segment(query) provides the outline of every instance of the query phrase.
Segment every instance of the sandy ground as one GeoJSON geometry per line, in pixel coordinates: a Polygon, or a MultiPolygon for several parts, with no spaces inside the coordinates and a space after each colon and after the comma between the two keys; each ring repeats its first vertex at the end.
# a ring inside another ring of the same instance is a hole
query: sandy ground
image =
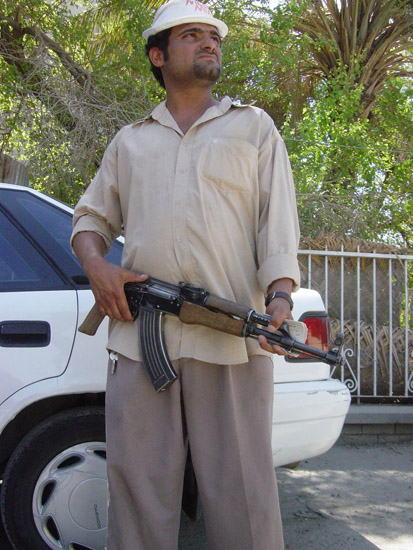
{"type": "MultiPolygon", "coordinates": [[[[284,527],[285,550],[413,550],[413,442],[372,446],[336,446],[322,456],[304,462],[295,470],[277,469],[278,482],[284,527]]],[[[191,524],[183,518],[179,550],[208,550],[202,523],[191,524]]]]}
{"type": "MultiPolygon", "coordinates": [[[[281,505],[284,526],[285,550],[413,550],[413,442],[409,443],[354,446],[337,445],[326,454],[304,462],[295,470],[277,469],[281,505]]],[[[179,550],[208,550],[202,521],[191,523],[183,514],[180,536],[179,550]]],[[[11,550],[11,546],[7,543],[0,525],[0,550],[11,550]]]]}

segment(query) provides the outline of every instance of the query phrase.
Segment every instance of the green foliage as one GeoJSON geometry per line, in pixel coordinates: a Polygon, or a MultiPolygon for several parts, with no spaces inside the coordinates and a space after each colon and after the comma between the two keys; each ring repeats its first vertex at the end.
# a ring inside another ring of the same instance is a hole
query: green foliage
{"type": "Polygon", "coordinates": [[[107,144],[121,126],[137,119],[147,112],[151,104],[147,96],[147,83],[155,87],[148,71],[142,71],[142,61],[135,65],[131,63],[134,46],[123,38],[127,33],[128,6],[123,3],[111,3],[109,7],[107,2],[60,2],[53,4],[53,11],[48,2],[38,0],[16,5],[7,1],[0,13],[0,24],[2,31],[0,65],[0,118],[1,152],[9,154],[27,165],[30,172],[32,185],[68,202],[75,202],[95,173],[107,144]]]}
{"type": "Polygon", "coordinates": [[[367,239],[381,240],[404,246],[413,246],[412,217],[412,157],[411,138],[413,133],[412,114],[411,55],[411,12],[406,1],[350,0],[339,3],[329,0],[322,0],[308,4],[308,9],[293,22],[298,36],[307,40],[312,59],[304,73],[313,75],[316,80],[313,97],[309,97],[302,117],[298,122],[285,127],[286,140],[300,140],[292,145],[292,162],[297,180],[304,232],[313,236],[320,232],[335,232],[367,239]]]}
{"type": "MultiPolygon", "coordinates": [[[[242,103],[254,103],[268,112],[282,133],[289,151],[295,179],[303,234],[311,238],[320,233],[332,232],[412,247],[412,129],[411,39],[408,32],[411,9],[407,0],[287,0],[271,10],[268,0],[210,0],[209,5],[229,25],[229,33],[223,45],[224,62],[223,77],[214,90],[217,96],[229,95],[242,103]]],[[[71,203],[75,202],[96,171],[107,143],[121,126],[141,117],[166,96],[150,72],[141,32],[151,23],[155,7],[163,0],[94,0],[57,1],[31,0],[23,3],[4,0],[0,8],[0,121],[1,151],[27,163],[33,185],[71,203]]]]}
{"type": "Polygon", "coordinates": [[[338,233],[369,240],[384,241],[403,246],[412,246],[412,193],[413,159],[408,137],[412,130],[411,111],[411,99],[404,83],[395,81],[385,89],[377,108],[377,114],[371,119],[358,116],[361,110],[362,89],[345,83],[346,75],[342,73],[337,86],[330,87],[325,83],[318,87],[314,98],[305,109],[302,118],[293,130],[286,124],[284,136],[289,150],[297,187],[303,234],[314,237],[321,233],[338,233]],[[394,106],[401,102],[400,108],[390,109],[389,102],[394,106]]]}

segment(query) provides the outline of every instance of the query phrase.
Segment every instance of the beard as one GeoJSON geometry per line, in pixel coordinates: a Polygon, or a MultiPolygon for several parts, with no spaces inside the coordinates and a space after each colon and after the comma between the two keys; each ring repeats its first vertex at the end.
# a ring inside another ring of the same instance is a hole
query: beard
{"type": "Polygon", "coordinates": [[[194,75],[198,80],[202,80],[214,83],[218,81],[221,75],[221,66],[212,66],[208,64],[204,63],[196,62],[193,67],[193,71],[194,75]]]}

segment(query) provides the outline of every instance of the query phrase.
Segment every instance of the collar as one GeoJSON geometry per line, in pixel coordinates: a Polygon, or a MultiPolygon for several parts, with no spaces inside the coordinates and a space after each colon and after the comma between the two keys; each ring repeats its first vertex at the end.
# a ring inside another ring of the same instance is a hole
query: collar
{"type": "MultiPolygon", "coordinates": [[[[156,121],[165,126],[172,128],[180,133],[182,133],[174,118],[168,110],[166,100],[164,100],[154,108],[150,114],[145,117],[134,122],[132,126],[135,126],[151,119],[156,121]]],[[[226,96],[220,100],[219,104],[213,106],[207,109],[194,125],[194,126],[222,115],[229,111],[233,107],[239,108],[242,107],[248,107],[248,105],[243,105],[232,102],[234,101],[228,96],[226,96]]]]}

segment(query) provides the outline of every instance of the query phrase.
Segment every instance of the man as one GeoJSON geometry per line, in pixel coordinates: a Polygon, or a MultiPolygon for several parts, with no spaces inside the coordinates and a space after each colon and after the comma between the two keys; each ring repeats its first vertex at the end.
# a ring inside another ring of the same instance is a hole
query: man
{"type": "Polygon", "coordinates": [[[270,118],[262,110],[249,106],[235,106],[228,97],[218,101],[211,91],[221,72],[221,41],[227,33],[227,25],[213,17],[206,5],[192,0],[172,0],[157,10],[152,27],[143,32],[153,72],[166,90],[167,99],[155,108],[150,116],[122,129],[107,149],[98,174],[75,209],[73,247],[87,275],[101,312],[111,318],[108,347],[117,359],[108,372],[106,401],[109,495],[108,550],[177,550],[184,466],[189,445],[200,494],[210,550],[282,550],[283,539],[271,445],[273,370],[270,352],[284,353],[261,337],[259,343],[193,325],[183,325],[177,318],[168,315],[165,325],[166,346],[179,378],[165,392],[157,394],[143,372],[136,327],[131,318],[122,287],[127,281],[143,281],[148,275],[176,284],[181,280],[203,287],[214,294],[265,312],[272,316],[271,330],[276,330],[285,319],[291,317],[291,292],[299,285],[299,271],[296,257],[299,234],[291,172],[285,147],[270,118]],[[123,227],[125,239],[121,268],[108,263],[103,257],[123,227]]]}

